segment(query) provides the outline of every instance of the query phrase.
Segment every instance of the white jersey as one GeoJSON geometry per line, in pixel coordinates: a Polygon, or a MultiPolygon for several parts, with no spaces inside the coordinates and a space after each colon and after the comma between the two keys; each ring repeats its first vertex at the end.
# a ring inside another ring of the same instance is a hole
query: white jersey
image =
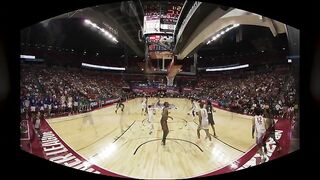
{"type": "Polygon", "coordinates": [[[192,108],[191,109],[192,111],[196,110],[196,106],[194,102],[192,104],[192,108]]]}
{"type": "Polygon", "coordinates": [[[208,121],[208,114],[206,109],[202,108],[202,110],[201,108],[199,112],[201,116],[201,128],[206,129],[208,129],[209,122],[208,121]]]}
{"type": "Polygon", "coordinates": [[[155,109],[153,108],[149,108],[147,109],[148,113],[148,121],[151,122],[153,121],[153,118],[155,114],[155,109]]]}
{"type": "Polygon", "coordinates": [[[151,132],[152,134],[154,128],[153,124],[154,116],[156,111],[154,110],[157,110],[153,107],[149,108],[147,108],[148,116],[147,123],[148,121],[148,127],[150,132],[149,133],[151,136],[151,132]]]}
{"type": "Polygon", "coordinates": [[[147,102],[145,98],[144,98],[142,102],[142,107],[145,107],[147,102]]]}
{"type": "Polygon", "coordinates": [[[255,125],[255,129],[257,133],[259,132],[263,132],[262,133],[266,131],[264,118],[260,115],[258,116],[254,116],[255,125]]]}
{"type": "Polygon", "coordinates": [[[30,102],[27,98],[24,102],[25,107],[29,107],[30,103],[30,102]]]}

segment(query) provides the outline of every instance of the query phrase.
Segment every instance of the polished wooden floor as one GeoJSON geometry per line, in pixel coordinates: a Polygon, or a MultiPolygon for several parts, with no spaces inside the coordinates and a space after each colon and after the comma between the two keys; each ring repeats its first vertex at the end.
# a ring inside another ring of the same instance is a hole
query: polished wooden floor
{"type": "MultiPolygon", "coordinates": [[[[187,114],[191,106],[190,101],[185,99],[165,98],[161,99],[161,104],[165,101],[175,105],[178,109],[171,109],[170,114],[174,119],[168,121],[169,133],[166,146],[161,145],[162,130],[160,124],[161,110],[157,110],[154,121],[154,131],[150,136],[146,120],[147,116],[141,114],[141,98],[136,98],[125,103],[125,107],[124,112],[119,111],[116,115],[114,105],[87,113],[71,116],[58,118],[48,119],[48,123],[63,140],[74,150],[92,163],[116,173],[130,177],[147,179],[150,178],[186,178],[200,175],[220,168],[231,163],[240,157],[253,146],[255,142],[251,135],[251,121],[248,116],[240,115],[217,109],[214,116],[217,138],[213,138],[211,142],[205,138],[205,132],[201,130],[201,141],[197,141],[197,134],[196,132],[198,120],[187,114]]],[[[157,99],[150,99],[148,103],[155,103],[157,99]]],[[[210,126],[210,132],[212,135],[212,130],[210,126]]]]}

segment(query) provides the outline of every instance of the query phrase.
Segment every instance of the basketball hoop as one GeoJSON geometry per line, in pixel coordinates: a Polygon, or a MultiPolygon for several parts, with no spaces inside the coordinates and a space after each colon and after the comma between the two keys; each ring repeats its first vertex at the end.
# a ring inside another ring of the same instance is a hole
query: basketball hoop
{"type": "Polygon", "coordinates": [[[174,78],[176,76],[166,76],[167,80],[167,86],[173,86],[174,78]]]}

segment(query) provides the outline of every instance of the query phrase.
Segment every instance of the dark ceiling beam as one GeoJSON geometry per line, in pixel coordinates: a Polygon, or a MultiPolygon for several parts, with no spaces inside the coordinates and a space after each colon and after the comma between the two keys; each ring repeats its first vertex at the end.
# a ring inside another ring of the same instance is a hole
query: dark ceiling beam
{"type": "Polygon", "coordinates": [[[135,3],[132,1],[127,2],[129,3],[129,7],[131,8],[132,12],[134,12],[134,15],[138,24],[140,28],[141,30],[143,25],[143,22],[142,24],[141,20],[139,16],[139,13],[137,11],[138,9],[136,3],[135,3]]]}
{"type": "Polygon", "coordinates": [[[104,11],[104,12],[109,14],[114,12],[118,10],[118,8],[109,8],[104,11]]]}
{"type": "Polygon", "coordinates": [[[108,13],[104,12],[105,19],[111,22],[116,27],[118,27],[119,37],[121,37],[121,41],[122,41],[126,44],[127,44],[130,49],[132,49],[137,56],[144,56],[144,52],[139,48],[137,44],[133,39],[126,31],[126,29],[125,29],[121,26],[122,24],[116,21],[113,16],[108,13]]]}
{"type": "MultiPolygon", "coordinates": [[[[114,16],[106,12],[112,12],[110,11],[106,11],[105,7],[100,6],[99,8],[87,8],[85,9],[80,13],[75,14],[73,17],[78,17],[87,18],[93,21],[94,22],[101,24],[107,24],[113,28],[117,30],[116,38],[120,41],[124,42],[136,55],[140,56],[144,56],[144,52],[139,47],[136,42],[126,31],[127,29],[122,28],[122,24],[117,22],[114,18],[114,16]]],[[[115,8],[112,9],[115,10],[115,8]]]]}

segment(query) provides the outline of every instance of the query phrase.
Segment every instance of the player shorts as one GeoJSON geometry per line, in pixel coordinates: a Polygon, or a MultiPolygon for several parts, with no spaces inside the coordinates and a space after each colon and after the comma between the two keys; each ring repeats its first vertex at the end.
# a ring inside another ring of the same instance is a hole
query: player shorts
{"type": "Polygon", "coordinates": [[[203,130],[209,129],[209,122],[208,121],[204,121],[203,123],[202,121],[201,127],[199,124],[198,129],[205,129],[203,130]]]}
{"type": "Polygon", "coordinates": [[[212,117],[210,119],[210,115],[208,118],[209,124],[215,125],[215,123],[212,117]]]}
{"type": "Polygon", "coordinates": [[[48,109],[50,109],[51,111],[52,106],[50,105],[48,105],[48,109]]]}

